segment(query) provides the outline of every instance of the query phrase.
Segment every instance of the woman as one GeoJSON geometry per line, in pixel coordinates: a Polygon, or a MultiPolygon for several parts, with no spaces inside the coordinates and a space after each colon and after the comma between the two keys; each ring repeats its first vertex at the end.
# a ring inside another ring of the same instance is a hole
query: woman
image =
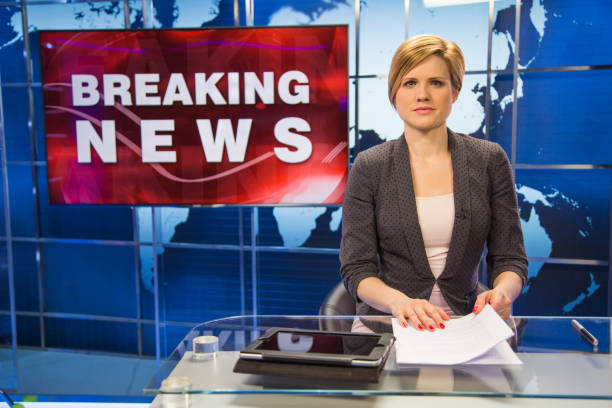
{"type": "Polygon", "coordinates": [[[462,53],[456,44],[433,35],[421,35],[409,39],[400,45],[392,60],[389,76],[389,98],[404,123],[404,136],[359,153],[350,172],[343,207],[343,224],[340,257],[342,278],[348,290],[357,301],[357,315],[393,314],[404,328],[410,324],[420,330],[444,329],[444,322],[453,314],[479,313],[488,303],[504,318],[509,317],[511,305],[521,291],[527,279],[527,266],[512,174],[507,157],[498,144],[451,132],[446,126],[446,121],[461,89],[465,66],[462,53]],[[492,270],[492,289],[478,294],[477,269],[485,243],[488,250],[487,261],[492,270]]]}

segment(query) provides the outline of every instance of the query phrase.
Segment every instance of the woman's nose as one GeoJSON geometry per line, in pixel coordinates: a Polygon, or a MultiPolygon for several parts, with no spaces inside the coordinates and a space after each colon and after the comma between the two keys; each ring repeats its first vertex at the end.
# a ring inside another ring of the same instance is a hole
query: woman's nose
{"type": "Polygon", "coordinates": [[[418,85],[416,91],[416,97],[418,101],[424,101],[429,100],[429,93],[427,87],[423,85],[418,85]]]}

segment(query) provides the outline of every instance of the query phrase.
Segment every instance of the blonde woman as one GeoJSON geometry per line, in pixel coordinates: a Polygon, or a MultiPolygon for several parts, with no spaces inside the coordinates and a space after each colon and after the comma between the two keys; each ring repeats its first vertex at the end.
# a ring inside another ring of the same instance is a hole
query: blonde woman
{"type": "MultiPolygon", "coordinates": [[[[498,144],[455,133],[446,127],[446,121],[461,89],[465,66],[462,52],[456,44],[433,35],[421,35],[409,39],[400,45],[392,60],[388,83],[389,100],[404,123],[402,136],[359,153],[350,172],[343,207],[343,221],[340,257],[342,278],[347,289],[357,301],[357,315],[393,314],[405,328],[410,324],[420,330],[444,329],[444,322],[454,314],[478,313],[489,303],[504,319],[509,316],[512,303],[520,293],[527,279],[527,265],[512,173],[506,154],[498,144]],[[477,268],[486,243],[487,261],[492,271],[492,289],[478,294],[477,268]]],[[[353,329],[363,325],[357,318],[353,329]]]]}

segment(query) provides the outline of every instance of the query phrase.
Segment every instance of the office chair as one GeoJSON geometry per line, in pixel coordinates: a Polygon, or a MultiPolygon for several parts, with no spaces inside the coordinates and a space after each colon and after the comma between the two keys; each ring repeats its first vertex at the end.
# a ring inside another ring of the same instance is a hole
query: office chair
{"type": "MultiPolygon", "coordinates": [[[[356,303],[344,286],[343,282],[340,282],[330,291],[322,303],[319,309],[319,316],[353,316],[356,312],[356,303]]],[[[321,319],[319,325],[321,330],[330,331],[351,331],[352,320],[347,319],[343,321],[335,321],[331,319],[321,319]]]]}

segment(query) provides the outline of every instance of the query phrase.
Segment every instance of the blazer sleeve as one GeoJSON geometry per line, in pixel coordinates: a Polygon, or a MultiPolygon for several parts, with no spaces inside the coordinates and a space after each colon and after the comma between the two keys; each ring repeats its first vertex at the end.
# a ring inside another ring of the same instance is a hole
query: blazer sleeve
{"type": "Polygon", "coordinates": [[[341,276],[345,286],[354,299],[358,300],[357,289],[360,282],[366,277],[378,277],[378,257],[377,253],[378,242],[375,211],[376,177],[369,168],[366,157],[361,152],[356,158],[349,174],[342,210],[342,235],[340,249],[341,276]]]}
{"type": "Polygon", "coordinates": [[[527,260],[524,245],[514,181],[510,164],[504,150],[496,143],[488,166],[490,185],[491,221],[487,244],[488,249],[487,262],[492,270],[492,283],[498,275],[505,271],[511,271],[516,273],[523,279],[523,287],[527,281],[527,260]]]}

